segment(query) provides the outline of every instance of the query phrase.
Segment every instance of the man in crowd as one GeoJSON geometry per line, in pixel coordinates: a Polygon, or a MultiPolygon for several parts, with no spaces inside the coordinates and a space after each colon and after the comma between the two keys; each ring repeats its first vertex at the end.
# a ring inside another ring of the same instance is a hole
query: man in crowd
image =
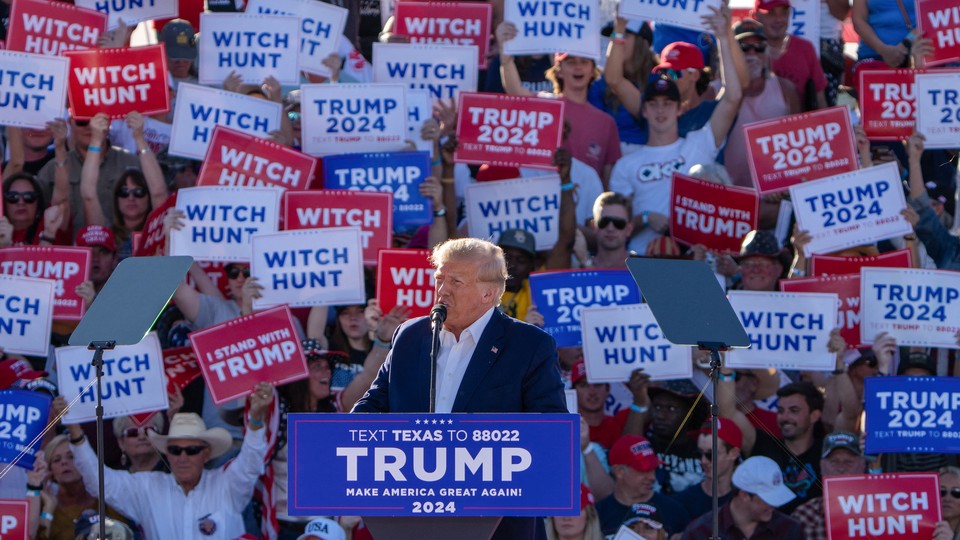
{"type": "Polygon", "coordinates": [[[593,207],[593,219],[591,226],[594,232],[596,241],[596,252],[592,258],[587,258],[585,266],[595,268],[625,268],[625,261],[630,255],[627,244],[633,232],[633,217],[630,201],[620,193],[609,191],[600,195],[596,200],[593,207]]]}
{"type": "Polygon", "coordinates": [[[756,0],[752,15],[763,27],[773,71],[779,76],[792,82],[798,94],[803,110],[808,111],[827,107],[825,92],[827,81],[815,48],[809,41],[791,33],[791,20],[792,8],[789,0],[756,0]]]}
{"type": "MultiPolygon", "coordinates": [[[[834,476],[857,475],[864,473],[866,465],[860,446],[859,438],[854,434],[846,432],[834,432],[824,437],[820,462],[820,468],[824,481],[827,477],[834,476]]],[[[804,536],[807,540],[826,540],[826,534],[825,517],[822,497],[815,497],[796,508],[791,516],[802,524],[804,536]]]]}
{"type": "Polygon", "coordinates": [[[718,418],[718,434],[717,455],[712,454],[712,427],[708,424],[701,429],[697,442],[704,479],[698,484],[692,485],[672,497],[687,510],[690,516],[694,518],[712,510],[712,481],[713,467],[716,467],[718,482],[718,504],[723,505],[732,498],[732,476],[741,457],[742,433],[734,421],[724,418],[718,418]]]}

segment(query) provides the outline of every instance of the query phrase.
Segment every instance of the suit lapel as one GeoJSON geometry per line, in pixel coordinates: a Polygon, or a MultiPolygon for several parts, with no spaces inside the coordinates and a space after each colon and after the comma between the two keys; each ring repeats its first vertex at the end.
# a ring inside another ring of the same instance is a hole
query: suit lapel
{"type": "Polygon", "coordinates": [[[503,351],[506,317],[498,308],[494,308],[493,315],[482,333],[468,365],[452,408],[452,412],[466,412],[465,407],[472,397],[480,383],[503,351]]]}

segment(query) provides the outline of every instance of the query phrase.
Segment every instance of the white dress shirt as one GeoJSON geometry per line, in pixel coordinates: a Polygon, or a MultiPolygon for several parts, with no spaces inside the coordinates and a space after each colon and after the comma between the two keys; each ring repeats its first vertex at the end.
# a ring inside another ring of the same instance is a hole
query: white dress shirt
{"type": "Polygon", "coordinates": [[[487,311],[476,321],[461,332],[459,341],[449,330],[442,329],[440,335],[440,347],[437,359],[437,392],[435,408],[435,412],[442,413],[450,413],[466,370],[473,355],[479,339],[490,320],[496,307],[492,307],[487,311]]]}

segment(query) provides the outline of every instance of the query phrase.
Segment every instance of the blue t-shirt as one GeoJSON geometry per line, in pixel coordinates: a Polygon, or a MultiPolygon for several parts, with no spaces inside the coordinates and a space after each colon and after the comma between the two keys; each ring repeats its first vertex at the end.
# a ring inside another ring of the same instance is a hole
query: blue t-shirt
{"type": "MultiPolygon", "coordinates": [[[[652,497],[646,504],[652,505],[657,511],[654,517],[663,524],[668,536],[677,533],[681,533],[690,520],[689,516],[685,508],[672,499],[659,493],[654,493],[652,497]]],[[[612,494],[597,503],[596,508],[600,520],[602,533],[606,535],[615,534],[630,513],[631,507],[621,504],[612,494]]]]}
{"type": "MultiPolygon", "coordinates": [[[[887,45],[895,45],[904,39],[907,35],[909,30],[904,19],[897,0],[868,0],[867,6],[868,10],[867,21],[880,40],[887,45]]],[[[858,49],[858,58],[862,60],[868,58],[879,58],[879,53],[867,45],[865,41],[861,40],[858,49]]],[[[902,1],[909,17],[911,27],[915,26],[915,3],[910,1],[902,1]]]]}
{"type": "Polygon", "coordinates": [[[618,101],[616,110],[611,109],[606,99],[607,84],[602,76],[600,79],[592,83],[588,92],[588,101],[597,108],[611,115],[615,120],[621,142],[636,144],[645,144],[647,138],[646,127],[642,128],[636,119],[618,101]]]}

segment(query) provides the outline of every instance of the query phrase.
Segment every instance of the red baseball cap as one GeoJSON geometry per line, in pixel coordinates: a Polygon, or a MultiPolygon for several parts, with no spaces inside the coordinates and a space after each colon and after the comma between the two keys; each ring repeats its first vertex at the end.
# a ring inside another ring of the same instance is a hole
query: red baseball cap
{"type": "Polygon", "coordinates": [[[595,498],[591,491],[585,484],[581,483],[580,486],[580,509],[582,510],[591,505],[595,505],[595,498]]]}
{"type": "Polygon", "coordinates": [[[577,382],[586,377],[586,373],[585,362],[581,360],[574,364],[571,370],[571,385],[576,385],[577,382]]]}
{"type": "Polygon", "coordinates": [[[89,225],[81,230],[76,239],[76,245],[80,247],[102,247],[112,252],[116,252],[117,248],[113,232],[108,228],[101,225],[89,225]]]}
{"type": "Polygon", "coordinates": [[[44,371],[39,371],[33,370],[32,366],[26,361],[21,359],[7,359],[0,362],[0,389],[8,389],[20,380],[31,380],[40,378],[49,375],[44,371]]]}
{"type": "MultiPolygon", "coordinates": [[[[718,438],[735,448],[742,449],[742,432],[733,420],[722,418],[718,418],[718,438]]],[[[713,431],[709,420],[700,431],[700,434],[710,435],[713,431]]]]}
{"type": "Polygon", "coordinates": [[[791,7],[790,0],[756,0],[754,10],[765,13],[778,7],[791,7]]]}
{"type": "Polygon", "coordinates": [[[650,442],[644,437],[637,435],[626,435],[619,438],[610,449],[608,460],[611,465],[627,465],[641,472],[653,471],[658,468],[660,462],[650,442]]]}
{"type": "Polygon", "coordinates": [[[686,69],[693,69],[702,70],[705,64],[703,54],[699,48],[691,43],[683,42],[674,42],[667,45],[662,51],[660,56],[661,62],[653,68],[653,72],[659,69],[672,69],[678,71],[682,71],[686,69]]]}

